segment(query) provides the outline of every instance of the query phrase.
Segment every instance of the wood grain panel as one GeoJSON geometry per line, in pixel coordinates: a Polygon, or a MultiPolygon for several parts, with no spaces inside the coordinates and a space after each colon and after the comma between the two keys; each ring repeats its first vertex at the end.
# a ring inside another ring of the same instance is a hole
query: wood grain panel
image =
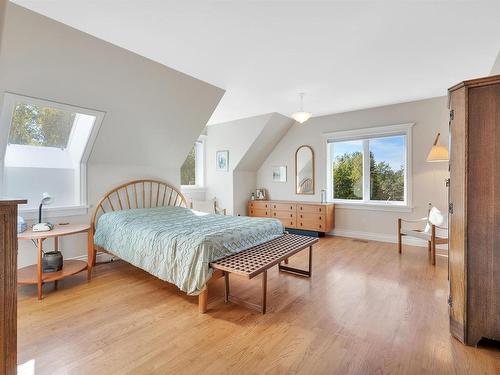
{"type": "Polygon", "coordinates": [[[281,219],[286,219],[291,220],[289,219],[295,220],[296,216],[296,212],[280,211],[271,210],[271,217],[281,219]]]}
{"type": "Polygon", "coordinates": [[[326,211],[326,209],[324,205],[320,205],[308,204],[307,205],[303,204],[299,204],[298,206],[297,204],[297,212],[300,213],[304,212],[305,213],[325,213],[326,211]]]}
{"type": "Polygon", "coordinates": [[[296,204],[292,203],[281,203],[271,202],[270,207],[274,210],[291,212],[295,212],[297,207],[296,208],[296,204]]]}
{"type": "Polygon", "coordinates": [[[4,201],[0,200],[0,339],[1,345],[0,350],[0,374],[13,375],[17,373],[17,204],[26,203],[26,201],[19,200],[15,201],[4,201]]]}
{"type": "Polygon", "coordinates": [[[249,216],[256,217],[270,217],[270,210],[268,209],[263,209],[251,208],[249,211],[249,216]]]}
{"type": "Polygon", "coordinates": [[[268,209],[270,208],[270,204],[269,201],[251,201],[249,202],[249,206],[250,208],[259,209],[268,209]]]}
{"type": "Polygon", "coordinates": [[[468,217],[467,240],[468,247],[467,256],[467,309],[470,313],[467,322],[466,339],[469,344],[475,345],[480,338],[487,334],[492,338],[500,339],[500,278],[499,274],[500,265],[498,253],[500,246],[500,178],[500,113],[500,84],[469,88],[468,107],[469,118],[468,135],[468,160],[467,213],[468,217]]]}
{"type": "Polygon", "coordinates": [[[451,93],[450,107],[454,112],[454,118],[450,123],[451,144],[450,149],[450,183],[449,199],[453,206],[453,214],[449,214],[449,261],[450,283],[450,295],[452,299],[450,310],[450,327],[452,334],[463,342],[465,341],[465,304],[466,292],[465,277],[466,205],[465,199],[466,189],[466,156],[467,152],[466,143],[467,132],[466,125],[466,88],[463,87],[451,93]]]}

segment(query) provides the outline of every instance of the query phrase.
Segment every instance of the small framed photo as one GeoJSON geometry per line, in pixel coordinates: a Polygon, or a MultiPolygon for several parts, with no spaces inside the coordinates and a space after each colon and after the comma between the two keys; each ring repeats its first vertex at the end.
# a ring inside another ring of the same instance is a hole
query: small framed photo
{"type": "Polygon", "coordinates": [[[266,189],[256,189],[256,200],[267,200],[267,194],[266,189]]]}
{"type": "Polygon", "coordinates": [[[285,166],[273,166],[272,169],[272,178],[273,182],[286,182],[287,180],[287,167],[285,166]]]}
{"type": "Polygon", "coordinates": [[[227,150],[216,151],[216,170],[219,171],[226,171],[226,173],[229,169],[229,159],[228,161],[229,155],[229,151],[227,150]]]}

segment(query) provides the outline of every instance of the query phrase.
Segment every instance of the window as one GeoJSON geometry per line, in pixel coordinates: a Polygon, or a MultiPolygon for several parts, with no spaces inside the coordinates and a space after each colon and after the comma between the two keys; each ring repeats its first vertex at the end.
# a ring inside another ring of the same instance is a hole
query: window
{"type": "Polygon", "coordinates": [[[104,113],[44,100],[6,93],[0,120],[1,129],[0,134],[1,186],[2,194],[13,196],[20,196],[28,199],[28,208],[21,207],[22,211],[29,212],[37,207],[43,192],[48,192],[54,197],[54,204],[46,208],[49,212],[64,209],[64,214],[70,214],[67,208],[82,208],[81,213],[86,213],[86,165],[92,145],[104,115],[104,113]]]}
{"type": "Polygon", "coordinates": [[[411,128],[413,124],[407,124],[326,134],[327,140],[327,188],[330,199],[338,203],[344,203],[393,206],[409,206],[411,194],[410,172],[411,164],[411,128]]]}
{"type": "Polygon", "coordinates": [[[188,154],[186,159],[181,167],[181,185],[184,187],[204,187],[204,144],[203,140],[198,140],[188,154]]]}

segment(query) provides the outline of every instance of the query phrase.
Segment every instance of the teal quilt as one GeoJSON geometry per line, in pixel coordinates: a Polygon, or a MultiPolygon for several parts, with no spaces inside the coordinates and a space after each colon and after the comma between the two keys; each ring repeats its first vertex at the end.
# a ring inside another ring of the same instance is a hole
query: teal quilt
{"type": "Polygon", "coordinates": [[[174,284],[189,295],[198,295],[213,273],[208,263],[273,239],[282,235],[284,230],[280,221],[273,219],[207,214],[181,207],[158,207],[157,208],[131,209],[105,213],[98,220],[94,237],[94,243],[131,264],[144,270],[160,279],[174,284]]]}

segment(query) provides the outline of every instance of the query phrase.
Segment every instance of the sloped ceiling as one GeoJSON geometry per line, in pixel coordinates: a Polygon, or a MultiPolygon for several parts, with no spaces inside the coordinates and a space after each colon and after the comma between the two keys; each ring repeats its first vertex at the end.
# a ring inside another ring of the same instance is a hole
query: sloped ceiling
{"type": "Polygon", "coordinates": [[[448,87],[463,80],[488,75],[499,48],[499,27],[500,1],[281,1],[218,1],[110,0],[102,1],[80,0],[14,0],[15,2],[103,39],[223,88],[227,91],[210,122],[218,123],[265,113],[277,112],[288,116],[299,107],[297,92],[306,91],[305,107],[316,116],[445,95],[448,87]]]}
{"type": "Polygon", "coordinates": [[[0,60],[0,91],[7,91],[102,111],[106,114],[92,152],[89,163],[121,165],[158,165],[168,169],[179,168],[197,138],[202,131],[224,93],[221,89],[177,71],[26,9],[10,3],[7,10],[0,60]]]}
{"type": "Polygon", "coordinates": [[[290,128],[295,122],[291,119],[278,113],[273,113],[269,118],[258,135],[254,140],[235,168],[236,171],[256,172],[274,148],[290,128]]]}

